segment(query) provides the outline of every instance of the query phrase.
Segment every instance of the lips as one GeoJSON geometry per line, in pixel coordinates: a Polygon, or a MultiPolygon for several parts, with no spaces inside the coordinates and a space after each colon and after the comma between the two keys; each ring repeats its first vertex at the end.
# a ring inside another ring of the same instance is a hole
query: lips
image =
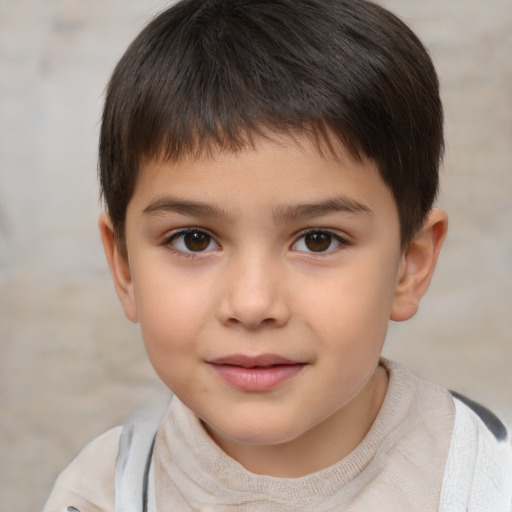
{"type": "Polygon", "coordinates": [[[278,365],[284,365],[297,364],[297,362],[274,354],[263,354],[258,356],[236,355],[232,355],[215,359],[210,361],[212,364],[237,366],[245,368],[266,367],[270,367],[278,365]]]}
{"type": "Polygon", "coordinates": [[[286,381],[297,375],[304,368],[305,363],[295,361],[272,354],[257,355],[259,356],[232,355],[215,359],[208,362],[221,378],[232,386],[247,392],[260,392],[273,390],[286,381]]]}

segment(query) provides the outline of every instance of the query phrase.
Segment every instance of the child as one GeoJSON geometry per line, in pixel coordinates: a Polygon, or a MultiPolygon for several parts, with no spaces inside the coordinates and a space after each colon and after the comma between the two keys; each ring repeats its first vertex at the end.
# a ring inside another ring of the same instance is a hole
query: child
{"type": "Polygon", "coordinates": [[[99,227],[115,286],[127,318],[140,324],[148,356],[157,373],[174,395],[166,415],[154,425],[151,419],[109,431],[88,445],[59,477],[44,511],[332,511],[509,511],[512,503],[512,457],[505,427],[489,411],[434,384],[421,381],[399,365],[380,358],[389,320],[402,321],[413,316],[430,282],[447,229],[447,214],[433,206],[438,186],[438,168],[443,147],[442,116],[437,77],[426,50],[408,28],[385,9],[363,0],[183,0],[157,17],[133,42],[114,71],[107,93],[100,140],[100,179],[106,210],[99,227]]]}

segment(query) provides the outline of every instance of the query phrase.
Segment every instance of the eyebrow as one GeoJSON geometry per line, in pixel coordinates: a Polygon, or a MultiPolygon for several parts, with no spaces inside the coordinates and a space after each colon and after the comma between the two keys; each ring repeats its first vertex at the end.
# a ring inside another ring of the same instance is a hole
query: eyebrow
{"type": "Polygon", "coordinates": [[[226,211],[209,204],[201,202],[181,200],[173,198],[163,198],[153,202],[143,210],[143,214],[151,215],[166,212],[178,213],[184,215],[202,217],[214,217],[228,220],[229,217],[226,211]]]}
{"type": "Polygon", "coordinates": [[[342,196],[322,201],[289,206],[279,207],[274,211],[274,222],[279,223],[302,218],[309,218],[341,212],[356,214],[374,215],[372,210],[367,206],[355,200],[342,196]]]}
{"type": "MultiPolygon", "coordinates": [[[[275,224],[277,224],[302,218],[309,218],[341,212],[370,215],[374,214],[369,207],[355,200],[342,196],[321,201],[287,206],[279,206],[273,212],[273,219],[275,224]]],[[[162,212],[168,212],[191,216],[202,217],[210,217],[219,218],[225,220],[230,220],[230,217],[226,210],[203,202],[182,200],[174,198],[169,198],[165,197],[154,201],[143,210],[143,214],[148,215],[157,215],[162,212]]]]}

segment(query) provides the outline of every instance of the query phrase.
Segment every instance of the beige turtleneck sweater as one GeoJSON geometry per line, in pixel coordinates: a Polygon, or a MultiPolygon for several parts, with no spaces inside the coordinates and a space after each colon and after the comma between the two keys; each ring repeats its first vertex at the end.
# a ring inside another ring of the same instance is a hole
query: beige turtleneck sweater
{"type": "MultiPolygon", "coordinates": [[[[374,510],[381,512],[395,512],[415,510],[437,511],[454,418],[453,401],[448,391],[434,384],[420,380],[399,364],[382,360],[389,374],[389,387],[379,415],[362,443],[349,455],[332,466],[301,478],[275,478],[251,473],[224,453],[208,436],[197,417],[174,396],[158,431],[153,458],[153,469],[156,504],[159,511],[264,512],[334,511],[363,512],[374,510]]],[[[114,508],[114,473],[121,426],[104,434],[89,444],[59,477],[43,512],[64,512],[70,504],[83,512],[112,512],[114,508]]]]}

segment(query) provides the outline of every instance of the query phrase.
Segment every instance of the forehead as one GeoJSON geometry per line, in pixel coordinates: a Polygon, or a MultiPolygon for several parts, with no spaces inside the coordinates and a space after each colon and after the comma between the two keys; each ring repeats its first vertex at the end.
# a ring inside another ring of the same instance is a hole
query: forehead
{"type": "Polygon", "coordinates": [[[201,155],[190,156],[173,162],[165,159],[148,160],[143,163],[133,196],[128,209],[151,214],[166,211],[180,211],[203,216],[229,217],[252,213],[261,216],[266,212],[276,220],[292,219],[300,209],[302,216],[320,215],[326,209],[357,213],[379,211],[384,208],[396,210],[392,194],[378,172],[375,164],[367,159],[356,159],[339,143],[336,152],[324,151],[309,139],[280,136],[272,139],[260,139],[254,144],[236,152],[217,150],[201,155]]]}

